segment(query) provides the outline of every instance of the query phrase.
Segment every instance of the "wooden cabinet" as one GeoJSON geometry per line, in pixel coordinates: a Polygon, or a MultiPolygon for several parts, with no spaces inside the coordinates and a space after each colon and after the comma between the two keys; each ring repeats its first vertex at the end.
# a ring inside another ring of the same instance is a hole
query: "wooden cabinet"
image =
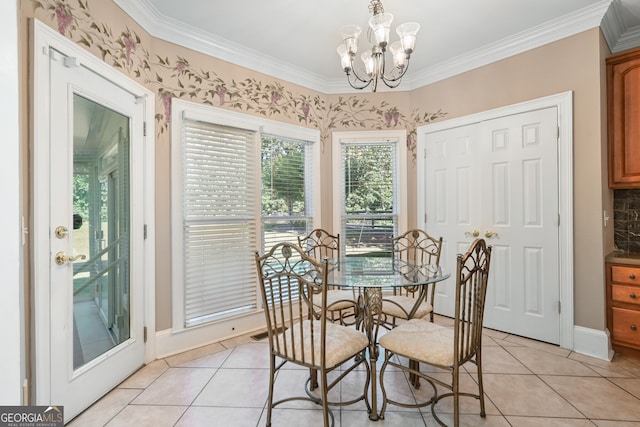
{"type": "Polygon", "coordinates": [[[631,266],[622,264],[606,263],[607,283],[607,324],[611,337],[612,348],[619,353],[637,356],[640,355],[640,266],[631,266]]]}
{"type": "Polygon", "coordinates": [[[608,132],[609,186],[613,188],[640,188],[640,49],[613,56],[607,59],[607,98],[608,132]]]}

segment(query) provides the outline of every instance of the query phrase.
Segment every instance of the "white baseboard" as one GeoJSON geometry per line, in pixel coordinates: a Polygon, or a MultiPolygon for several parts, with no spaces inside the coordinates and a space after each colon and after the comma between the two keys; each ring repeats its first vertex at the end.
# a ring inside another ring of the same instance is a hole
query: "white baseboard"
{"type": "Polygon", "coordinates": [[[614,353],[610,345],[610,339],[608,330],[605,329],[604,331],[587,328],[579,326],[574,326],[574,346],[573,351],[581,354],[605,360],[611,361],[614,353]]]}
{"type": "Polygon", "coordinates": [[[264,330],[265,325],[264,313],[260,312],[252,315],[239,317],[234,319],[177,331],[172,329],[168,329],[156,332],[155,340],[156,350],[156,357],[159,359],[210,344],[226,340],[242,335],[259,331],[264,330]]]}
{"type": "MultiPolygon", "coordinates": [[[[264,329],[264,322],[263,313],[258,313],[252,316],[247,316],[223,322],[177,331],[170,329],[156,332],[155,341],[155,353],[157,358],[163,358],[206,345],[222,341],[264,329]]],[[[608,361],[612,360],[614,352],[611,348],[608,329],[603,331],[578,326],[574,326],[574,352],[608,361]]]]}

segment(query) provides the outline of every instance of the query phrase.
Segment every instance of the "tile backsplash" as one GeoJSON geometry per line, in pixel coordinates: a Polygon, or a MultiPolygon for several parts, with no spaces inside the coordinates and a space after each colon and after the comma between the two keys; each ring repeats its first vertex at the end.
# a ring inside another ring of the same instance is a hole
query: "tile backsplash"
{"type": "Polygon", "coordinates": [[[636,252],[640,253],[640,189],[622,189],[618,190],[614,190],[614,242],[619,250],[627,252],[636,252]]]}

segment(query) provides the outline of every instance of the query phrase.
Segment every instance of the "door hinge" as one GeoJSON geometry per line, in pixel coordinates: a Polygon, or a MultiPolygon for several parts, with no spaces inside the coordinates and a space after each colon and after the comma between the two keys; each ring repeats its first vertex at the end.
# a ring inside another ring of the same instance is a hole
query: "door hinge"
{"type": "Polygon", "coordinates": [[[557,219],[557,225],[560,226],[561,220],[561,216],[558,212],[557,219]]]}
{"type": "Polygon", "coordinates": [[[143,123],[143,136],[147,136],[147,125],[146,121],[144,122],[143,123]]]}
{"type": "Polygon", "coordinates": [[[147,343],[147,328],[146,325],[143,329],[143,342],[147,343]]]}
{"type": "Polygon", "coordinates": [[[22,392],[22,400],[23,398],[22,404],[26,406],[30,404],[29,386],[29,382],[26,378],[23,383],[22,392]]]}
{"type": "Polygon", "coordinates": [[[147,229],[147,224],[144,224],[143,229],[143,237],[145,241],[147,239],[148,231],[147,233],[148,227],[147,229]]]}
{"type": "Polygon", "coordinates": [[[65,57],[63,61],[65,67],[70,68],[80,67],[78,66],[80,65],[77,58],[75,57],[65,57]]]}
{"type": "Polygon", "coordinates": [[[558,125],[557,130],[557,140],[561,139],[560,138],[560,128],[558,125]]]}
{"type": "Polygon", "coordinates": [[[559,301],[557,302],[558,314],[561,314],[561,301],[559,301]]]}

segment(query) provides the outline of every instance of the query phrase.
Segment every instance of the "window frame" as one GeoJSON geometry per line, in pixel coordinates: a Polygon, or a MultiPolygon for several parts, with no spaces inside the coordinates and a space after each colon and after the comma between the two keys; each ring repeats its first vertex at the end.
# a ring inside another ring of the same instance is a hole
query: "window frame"
{"type": "Polygon", "coordinates": [[[275,136],[284,138],[308,141],[312,143],[312,171],[311,180],[313,225],[321,224],[320,199],[321,195],[320,164],[320,135],[318,130],[301,127],[263,118],[178,99],[174,99],[172,103],[171,144],[171,252],[172,274],[171,281],[172,333],[176,333],[197,330],[203,334],[212,328],[218,332],[208,336],[207,341],[216,336],[227,337],[229,328],[237,335],[261,327],[264,323],[260,294],[256,273],[251,271],[252,276],[256,277],[255,288],[258,304],[254,311],[207,322],[194,326],[185,326],[184,246],[183,223],[184,219],[182,185],[183,174],[182,153],[183,144],[182,138],[184,119],[196,120],[222,126],[230,126],[255,132],[254,163],[257,172],[254,176],[255,182],[254,207],[256,230],[256,250],[262,252],[261,176],[260,172],[262,135],[275,136]]]}
{"type": "MultiPolygon", "coordinates": [[[[342,227],[344,211],[343,199],[344,195],[344,180],[342,174],[342,144],[361,144],[386,142],[395,144],[396,155],[395,174],[396,179],[394,195],[394,211],[397,218],[398,234],[407,230],[408,218],[407,165],[408,152],[406,144],[406,130],[381,130],[377,131],[366,131],[332,132],[332,157],[333,183],[332,187],[333,209],[333,231],[343,233],[342,227]]],[[[342,248],[344,254],[347,255],[345,248],[342,248]]],[[[342,246],[346,239],[342,239],[342,246]]]]}

